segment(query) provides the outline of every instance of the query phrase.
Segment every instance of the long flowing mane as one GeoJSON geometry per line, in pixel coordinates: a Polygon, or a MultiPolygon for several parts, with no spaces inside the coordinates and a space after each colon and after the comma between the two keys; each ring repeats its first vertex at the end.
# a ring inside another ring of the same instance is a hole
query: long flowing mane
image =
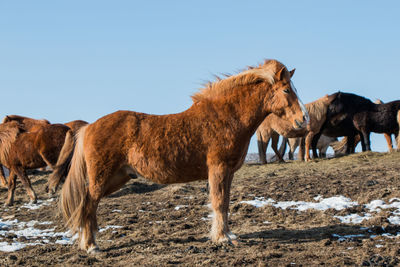
{"type": "Polygon", "coordinates": [[[220,97],[225,95],[232,90],[237,87],[253,84],[260,82],[266,81],[271,84],[275,83],[274,77],[276,73],[279,69],[279,67],[284,67],[280,63],[274,60],[267,60],[262,64],[257,67],[249,67],[249,69],[242,72],[236,75],[229,76],[225,79],[221,79],[217,76],[217,81],[213,82],[209,82],[204,89],[202,89],[197,93],[192,96],[193,103],[199,102],[206,99],[211,99],[220,97]]]}
{"type": "Polygon", "coordinates": [[[0,162],[4,163],[7,162],[8,156],[10,151],[11,145],[16,139],[18,135],[21,131],[17,122],[10,122],[8,123],[4,123],[0,125],[0,162]]]}

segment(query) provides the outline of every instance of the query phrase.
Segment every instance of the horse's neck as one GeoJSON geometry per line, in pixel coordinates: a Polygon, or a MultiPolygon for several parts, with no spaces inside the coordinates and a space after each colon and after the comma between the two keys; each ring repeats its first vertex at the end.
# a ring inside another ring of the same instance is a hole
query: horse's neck
{"type": "Polygon", "coordinates": [[[200,114],[208,120],[217,120],[228,126],[230,131],[237,131],[237,134],[245,134],[251,137],[268,114],[263,105],[263,99],[258,99],[257,102],[256,94],[245,97],[238,98],[232,97],[226,97],[223,102],[219,99],[210,99],[194,104],[189,110],[195,111],[194,114],[200,114]]]}

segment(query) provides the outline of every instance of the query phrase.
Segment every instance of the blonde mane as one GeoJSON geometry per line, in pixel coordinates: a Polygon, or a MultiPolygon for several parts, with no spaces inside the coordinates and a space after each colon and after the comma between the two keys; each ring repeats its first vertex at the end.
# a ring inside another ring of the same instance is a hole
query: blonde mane
{"type": "Polygon", "coordinates": [[[257,67],[249,67],[249,69],[242,72],[236,75],[229,76],[225,79],[221,79],[217,76],[217,81],[213,82],[209,82],[204,89],[202,89],[197,93],[192,96],[193,103],[199,102],[206,99],[213,99],[227,94],[235,88],[242,86],[249,85],[256,83],[265,81],[272,85],[275,83],[275,75],[278,70],[285,66],[275,60],[267,60],[262,64],[257,67]]]}
{"type": "Polygon", "coordinates": [[[327,110],[329,104],[329,100],[328,95],[325,96],[310,103],[305,104],[306,107],[310,115],[313,116],[315,121],[319,121],[323,120],[326,116],[327,110]]]}
{"type": "Polygon", "coordinates": [[[10,122],[8,123],[4,123],[0,125],[0,163],[6,163],[8,159],[8,157],[10,150],[12,144],[16,139],[21,130],[18,126],[18,123],[14,122],[10,122]]]}

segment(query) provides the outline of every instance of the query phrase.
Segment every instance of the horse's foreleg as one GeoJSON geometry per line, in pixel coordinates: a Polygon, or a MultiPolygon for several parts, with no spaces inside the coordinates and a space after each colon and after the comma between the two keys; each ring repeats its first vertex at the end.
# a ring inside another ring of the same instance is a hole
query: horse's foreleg
{"type": "Polygon", "coordinates": [[[0,181],[2,186],[6,188],[7,188],[7,183],[4,172],[3,167],[0,163],[0,181]]]}
{"type": "Polygon", "coordinates": [[[232,242],[236,237],[230,233],[228,223],[228,214],[230,194],[230,189],[233,176],[226,168],[220,165],[210,167],[209,174],[210,195],[213,212],[213,219],[211,231],[211,238],[213,242],[221,243],[222,242],[232,242]]]}
{"type": "Polygon", "coordinates": [[[280,152],[279,150],[278,152],[278,144],[279,138],[279,134],[275,133],[272,136],[272,141],[271,146],[275,153],[278,158],[279,162],[284,162],[283,158],[280,152]]]}
{"type": "Polygon", "coordinates": [[[297,144],[297,138],[289,138],[288,141],[289,149],[288,156],[289,160],[293,160],[294,159],[294,155],[293,154],[298,145],[297,144]]]}
{"type": "Polygon", "coordinates": [[[298,159],[302,161],[304,161],[305,149],[305,138],[301,137],[303,138],[300,138],[300,143],[299,148],[298,159]]]}
{"type": "Polygon", "coordinates": [[[8,195],[7,200],[5,204],[7,206],[12,206],[14,201],[14,194],[16,186],[16,176],[14,172],[10,170],[8,184],[8,195]]]}
{"type": "Polygon", "coordinates": [[[364,143],[365,150],[363,148],[363,151],[367,151],[371,151],[370,142],[370,133],[366,131],[363,131],[362,133],[361,140],[365,142],[364,143]]]}
{"type": "Polygon", "coordinates": [[[392,139],[390,134],[384,133],[384,137],[385,137],[387,143],[388,149],[389,152],[393,152],[393,146],[392,139]]]}
{"type": "MultiPolygon", "coordinates": [[[[305,161],[311,161],[310,154],[310,148],[314,134],[313,132],[310,132],[306,135],[305,140],[305,153],[306,151],[305,161]]],[[[314,157],[315,159],[315,154],[314,157]]]]}
{"type": "Polygon", "coordinates": [[[268,136],[263,135],[261,131],[257,130],[256,134],[257,138],[258,150],[260,163],[262,164],[266,164],[267,162],[266,154],[267,148],[269,141],[270,137],[268,136]]]}
{"type": "Polygon", "coordinates": [[[317,147],[318,142],[322,134],[322,131],[318,132],[320,133],[315,134],[312,140],[311,145],[313,153],[313,158],[318,158],[317,147]]]}
{"type": "Polygon", "coordinates": [[[24,169],[16,168],[14,170],[18,177],[20,178],[23,185],[31,201],[29,202],[31,203],[35,203],[37,202],[37,198],[35,193],[32,188],[30,180],[25,173],[24,169]]]}

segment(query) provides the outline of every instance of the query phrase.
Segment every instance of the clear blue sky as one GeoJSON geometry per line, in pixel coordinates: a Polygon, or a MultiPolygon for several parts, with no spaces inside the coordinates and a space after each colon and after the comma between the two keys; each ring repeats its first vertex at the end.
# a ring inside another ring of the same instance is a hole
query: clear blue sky
{"type": "MultiPolygon", "coordinates": [[[[398,76],[400,72],[400,3],[395,1],[97,1],[14,1],[0,1],[0,88],[1,96],[0,115],[17,114],[38,118],[46,118],[55,123],[81,119],[91,122],[109,113],[122,109],[159,114],[177,113],[191,106],[190,96],[200,88],[205,81],[213,80],[213,74],[235,73],[248,65],[254,65],[268,58],[278,59],[290,68],[297,68],[293,80],[303,101],[307,103],[327,94],[340,90],[359,94],[374,100],[378,98],[388,102],[400,98],[398,76]]],[[[373,135],[372,150],[387,151],[383,136],[373,135]]],[[[253,139],[249,152],[256,152],[256,145],[253,139]]]]}

